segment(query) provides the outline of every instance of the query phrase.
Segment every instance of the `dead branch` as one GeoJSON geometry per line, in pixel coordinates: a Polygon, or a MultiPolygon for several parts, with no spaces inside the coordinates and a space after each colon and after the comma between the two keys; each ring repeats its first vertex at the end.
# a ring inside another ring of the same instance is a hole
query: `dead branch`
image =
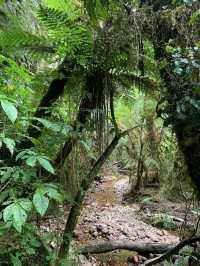
{"type": "Polygon", "coordinates": [[[142,265],[146,266],[149,266],[154,265],[163,261],[170,258],[172,255],[176,254],[184,247],[200,241],[200,236],[192,238],[183,240],[176,245],[171,248],[166,252],[162,255],[156,258],[147,261],[142,265]]]}
{"type": "Polygon", "coordinates": [[[125,240],[121,241],[117,240],[115,241],[111,241],[95,242],[91,244],[87,245],[80,246],[78,249],[78,252],[85,255],[86,254],[96,254],[110,252],[112,251],[121,249],[126,250],[138,252],[140,254],[147,254],[151,253],[156,254],[162,254],[168,251],[169,251],[172,246],[173,245],[167,244],[149,243],[145,243],[137,241],[131,241],[125,240]]]}

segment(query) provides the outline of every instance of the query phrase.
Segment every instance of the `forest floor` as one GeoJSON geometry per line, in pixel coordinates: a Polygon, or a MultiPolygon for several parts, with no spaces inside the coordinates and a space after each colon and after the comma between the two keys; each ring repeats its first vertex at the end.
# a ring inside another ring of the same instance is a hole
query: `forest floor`
{"type": "MultiPolygon", "coordinates": [[[[99,180],[95,181],[87,193],[82,211],[78,223],[77,227],[74,233],[74,244],[79,245],[88,244],[104,240],[126,240],[156,243],[174,243],[179,242],[180,228],[185,216],[185,207],[183,203],[172,202],[161,199],[157,189],[146,189],[143,193],[144,198],[149,199],[145,201],[128,201],[124,200],[124,195],[128,191],[129,183],[129,177],[112,170],[105,170],[99,180]],[[171,219],[166,224],[166,228],[158,228],[152,225],[152,218],[160,214],[168,215],[163,219],[167,221],[167,217],[174,217],[175,221],[172,224],[171,219]]],[[[79,266],[123,266],[132,265],[127,263],[127,257],[135,255],[131,252],[122,250],[93,256],[86,260],[84,256],[79,256],[79,266]]],[[[49,231],[52,229],[60,234],[63,232],[68,210],[67,208],[59,219],[53,219],[51,215],[49,220],[49,226],[47,220],[40,224],[40,228],[49,231]]],[[[195,226],[198,217],[190,209],[186,217],[190,221],[189,226],[195,226]]]]}
{"type": "MultiPolygon", "coordinates": [[[[185,211],[184,205],[180,203],[166,202],[156,198],[158,197],[158,191],[154,191],[154,200],[144,203],[145,202],[132,203],[124,201],[123,196],[128,191],[129,181],[128,176],[120,174],[113,174],[113,172],[107,170],[99,181],[96,181],[88,192],[85,201],[83,210],[76,230],[74,234],[77,244],[86,244],[101,240],[127,240],[147,242],[170,243],[174,243],[179,241],[178,232],[182,219],[184,219],[185,211]],[[149,223],[155,215],[163,213],[167,215],[174,217],[177,223],[173,222],[173,224],[166,224],[166,227],[172,225],[176,227],[174,231],[168,228],[168,230],[156,228],[149,223]]],[[[110,265],[115,266],[123,266],[127,265],[127,259],[129,256],[133,256],[133,252],[123,251],[116,251],[114,252],[97,255],[92,260],[91,266],[99,265],[104,266],[110,265]]],[[[195,224],[195,216],[190,210],[188,214],[190,222],[190,224],[192,220],[195,224]]],[[[83,262],[79,265],[89,265],[83,262]]],[[[152,190],[149,193],[152,197],[152,190]]],[[[145,192],[148,195],[148,191],[145,192]]]]}

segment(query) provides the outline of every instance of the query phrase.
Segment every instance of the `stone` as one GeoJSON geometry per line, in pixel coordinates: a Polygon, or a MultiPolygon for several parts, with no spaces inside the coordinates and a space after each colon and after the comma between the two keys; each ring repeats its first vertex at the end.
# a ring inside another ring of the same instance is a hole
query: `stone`
{"type": "Polygon", "coordinates": [[[98,236],[98,232],[96,231],[92,233],[92,236],[96,238],[98,236]]]}
{"type": "Polygon", "coordinates": [[[97,230],[96,226],[92,225],[91,225],[89,229],[89,233],[91,233],[91,234],[95,232],[96,230],[97,232],[97,230]]]}
{"type": "Polygon", "coordinates": [[[99,225],[98,226],[98,230],[105,234],[108,234],[108,226],[105,224],[101,224],[99,225]]]}

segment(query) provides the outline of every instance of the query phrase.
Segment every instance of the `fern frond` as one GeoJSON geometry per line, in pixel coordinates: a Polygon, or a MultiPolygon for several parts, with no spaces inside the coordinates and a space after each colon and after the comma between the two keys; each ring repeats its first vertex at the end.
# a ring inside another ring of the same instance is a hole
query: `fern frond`
{"type": "Polygon", "coordinates": [[[52,45],[48,45],[47,40],[40,36],[36,36],[30,33],[19,30],[18,31],[14,30],[10,30],[12,31],[1,31],[0,34],[0,46],[5,50],[12,50],[17,48],[20,49],[35,50],[37,49],[41,51],[49,53],[53,53],[55,49],[52,45]]]}
{"type": "Polygon", "coordinates": [[[59,10],[47,7],[40,7],[39,11],[37,12],[39,20],[41,21],[43,25],[49,29],[53,30],[57,30],[58,28],[65,27],[68,25],[69,25],[69,20],[68,15],[66,12],[59,10]]]}

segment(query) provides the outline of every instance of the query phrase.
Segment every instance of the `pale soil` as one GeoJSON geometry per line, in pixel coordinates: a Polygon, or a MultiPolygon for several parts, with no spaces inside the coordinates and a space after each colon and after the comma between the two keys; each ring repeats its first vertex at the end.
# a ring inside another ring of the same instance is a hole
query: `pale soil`
{"type": "MultiPolygon", "coordinates": [[[[169,233],[169,230],[160,229],[153,226],[149,223],[150,218],[155,214],[160,213],[166,213],[170,215],[174,215],[178,218],[184,218],[184,205],[179,203],[175,203],[164,200],[158,200],[158,191],[154,191],[154,197],[156,200],[152,202],[148,202],[144,204],[140,202],[136,203],[129,203],[123,200],[123,196],[127,191],[129,185],[127,176],[120,174],[114,174],[108,170],[102,174],[103,176],[100,181],[94,182],[87,194],[81,215],[79,219],[77,227],[74,234],[75,245],[92,243],[92,241],[105,240],[127,240],[147,242],[172,243],[179,241],[178,232],[169,233]]],[[[83,256],[79,256],[79,266],[127,266],[127,257],[134,255],[133,252],[123,251],[109,253],[103,254],[87,259],[83,256]]],[[[62,235],[69,210],[70,209],[61,207],[57,209],[63,213],[60,215],[50,214],[47,220],[41,221],[40,228],[44,231],[55,232],[60,235],[62,235]]],[[[190,214],[189,220],[195,223],[195,215],[190,211],[189,216],[190,214]]],[[[57,246],[54,236],[50,240],[53,248],[57,246]]],[[[152,195],[152,191],[146,191],[147,196],[152,195]]]]}
{"type": "MultiPolygon", "coordinates": [[[[96,182],[89,191],[86,197],[84,207],[75,233],[75,237],[78,243],[84,244],[92,241],[105,240],[127,240],[148,242],[171,243],[177,242],[180,239],[175,235],[165,230],[154,227],[142,221],[143,217],[141,209],[141,204],[131,203],[133,204],[123,203],[123,194],[127,191],[128,185],[128,177],[123,175],[114,175],[111,173],[107,172],[101,180],[101,182],[96,182]]],[[[90,265],[113,265],[117,266],[128,265],[126,261],[128,256],[133,255],[133,253],[121,251],[122,252],[113,252],[109,254],[100,255],[96,256],[96,262],[94,262],[90,265]]],[[[88,265],[83,263],[79,265],[88,265]]]]}

